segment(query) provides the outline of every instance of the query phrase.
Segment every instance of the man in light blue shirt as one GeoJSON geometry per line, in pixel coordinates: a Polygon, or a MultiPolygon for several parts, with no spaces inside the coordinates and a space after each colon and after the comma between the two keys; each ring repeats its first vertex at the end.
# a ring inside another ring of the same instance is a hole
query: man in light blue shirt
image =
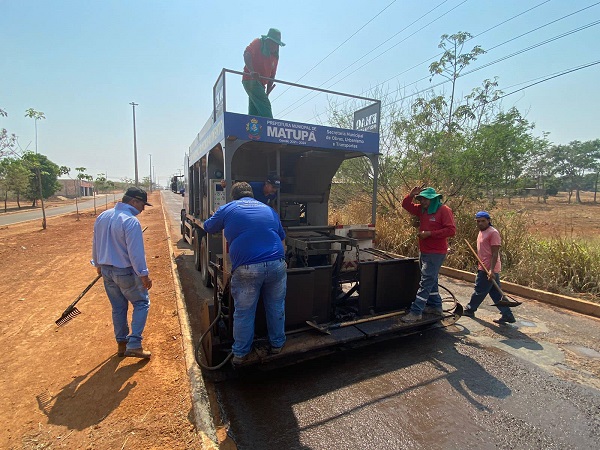
{"type": "Polygon", "coordinates": [[[114,208],[107,210],[98,216],[95,223],[92,250],[92,262],[103,279],[106,292],[112,306],[112,316],[115,336],[118,346],[118,356],[129,356],[141,358],[150,358],[152,353],[142,348],[142,334],[146,323],[150,302],[148,292],[152,285],[146,262],[141,225],[136,217],[146,205],[151,206],[147,201],[147,193],[138,187],[130,187],[114,208]],[[127,318],[128,303],[133,304],[133,309],[130,334],[127,318]]]}

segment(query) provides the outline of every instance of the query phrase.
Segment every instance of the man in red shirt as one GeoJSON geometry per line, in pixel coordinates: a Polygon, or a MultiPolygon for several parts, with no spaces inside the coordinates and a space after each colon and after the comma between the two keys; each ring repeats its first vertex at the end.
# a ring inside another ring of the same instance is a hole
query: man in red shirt
{"type": "MultiPolygon", "coordinates": [[[[499,274],[501,270],[501,261],[499,256],[501,244],[501,238],[499,232],[492,226],[490,214],[485,211],[479,211],[476,216],[477,227],[480,229],[477,240],[477,252],[479,257],[486,267],[479,264],[476,278],[474,291],[469,302],[464,311],[464,315],[470,317],[475,318],[475,312],[488,294],[496,305],[502,298],[502,295],[494,286],[491,280],[494,279],[500,287],[500,281],[499,274]]],[[[500,324],[509,323],[514,323],[516,320],[510,308],[505,306],[497,306],[502,317],[493,321],[500,324]]]]}
{"type": "Polygon", "coordinates": [[[278,29],[270,28],[267,35],[262,35],[261,38],[254,39],[247,47],[244,53],[244,60],[245,64],[242,82],[243,86],[249,97],[249,103],[248,114],[271,118],[273,118],[270,100],[268,97],[275,85],[272,80],[266,80],[261,77],[271,78],[275,78],[279,56],[279,47],[285,45],[281,40],[281,34],[278,29]]]}
{"type": "Polygon", "coordinates": [[[403,199],[402,207],[411,214],[418,217],[420,222],[418,235],[419,241],[421,276],[419,289],[407,315],[403,316],[401,320],[408,323],[415,322],[422,319],[422,313],[443,316],[442,300],[438,291],[438,278],[439,272],[448,251],[447,238],[454,236],[456,231],[453,213],[449,207],[441,203],[442,195],[437,193],[432,187],[424,188],[422,186],[413,188],[409,194],[403,199]],[[420,204],[412,203],[415,198],[420,204]]]}

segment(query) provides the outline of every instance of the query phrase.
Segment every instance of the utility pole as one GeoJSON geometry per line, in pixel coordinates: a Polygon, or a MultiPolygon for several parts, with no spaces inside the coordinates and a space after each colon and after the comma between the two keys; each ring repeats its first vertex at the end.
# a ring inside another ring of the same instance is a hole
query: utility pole
{"type": "Polygon", "coordinates": [[[149,154],[150,159],[150,163],[149,182],[149,191],[151,194],[152,190],[152,156],[153,155],[149,154]]]}
{"type": "Polygon", "coordinates": [[[136,108],[134,107],[139,105],[131,101],[130,105],[132,105],[133,109],[133,121],[134,143],[134,153],[135,175],[135,185],[137,188],[139,184],[138,175],[138,169],[137,154],[136,133],[135,109],[136,108]]]}

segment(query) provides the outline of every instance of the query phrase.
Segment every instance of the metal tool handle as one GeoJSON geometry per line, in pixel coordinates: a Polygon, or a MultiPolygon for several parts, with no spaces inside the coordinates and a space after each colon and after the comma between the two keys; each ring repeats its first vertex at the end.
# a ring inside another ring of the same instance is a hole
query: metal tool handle
{"type": "Polygon", "coordinates": [[[485,265],[473,248],[467,240],[468,239],[464,239],[469,248],[483,268],[486,273],[487,273],[488,277],[494,286],[499,292],[502,296],[503,297],[505,296],[503,292],[492,275],[491,271],[487,269],[485,265]]]}

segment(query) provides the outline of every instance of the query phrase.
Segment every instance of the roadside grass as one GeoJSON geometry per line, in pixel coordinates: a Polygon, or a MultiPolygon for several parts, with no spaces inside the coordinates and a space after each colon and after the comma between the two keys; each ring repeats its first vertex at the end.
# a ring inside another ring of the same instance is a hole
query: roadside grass
{"type": "MultiPolygon", "coordinates": [[[[518,205],[501,205],[495,208],[487,208],[482,203],[463,204],[454,211],[457,233],[449,240],[450,251],[444,265],[454,268],[472,272],[476,271],[477,261],[465,243],[464,238],[475,248],[478,230],[474,220],[475,211],[486,209],[491,213],[493,226],[498,229],[502,237],[502,279],[522,285],[551,292],[574,296],[600,304],[600,236],[576,234],[556,231],[552,234],[541,234],[530,230],[533,222],[529,210],[518,205]]],[[[417,225],[404,210],[377,217],[377,248],[408,256],[418,256],[417,225]]],[[[332,223],[369,223],[370,207],[363,201],[353,201],[332,210],[330,216],[332,223]]],[[[553,230],[562,230],[557,225],[553,230]]]]}

